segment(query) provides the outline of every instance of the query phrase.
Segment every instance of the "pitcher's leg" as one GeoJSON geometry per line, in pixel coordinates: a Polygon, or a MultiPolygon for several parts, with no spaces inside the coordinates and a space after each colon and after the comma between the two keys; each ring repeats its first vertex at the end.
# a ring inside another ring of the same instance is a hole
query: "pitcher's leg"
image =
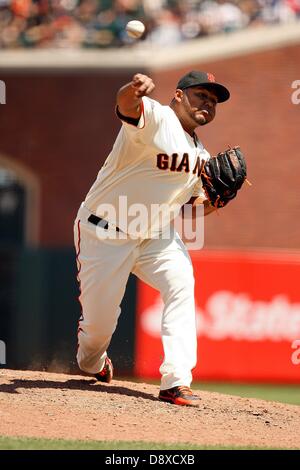
{"type": "Polygon", "coordinates": [[[194,284],[193,268],[190,258],[182,241],[174,236],[174,240],[152,240],[145,243],[133,272],[145,282],[160,291],[164,304],[164,309],[162,319],[162,339],[164,351],[164,360],[160,368],[162,376],[161,385],[161,391],[180,385],[190,386],[192,379],[191,370],[196,366],[197,346],[195,317],[194,284]]]}
{"type": "Polygon", "coordinates": [[[127,280],[133,264],[133,251],[132,242],[99,240],[95,233],[94,228],[78,221],[75,230],[75,241],[77,249],[78,277],[81,292],[79,299],[82,309],[82,315],[79,322],[78,335],[78,346],[77,359],[80,369],[91,374],[98,373],[103,368],[106,356],[106,351],[116,327],[120,311],[120,305],[125,291],[127,280]]]}

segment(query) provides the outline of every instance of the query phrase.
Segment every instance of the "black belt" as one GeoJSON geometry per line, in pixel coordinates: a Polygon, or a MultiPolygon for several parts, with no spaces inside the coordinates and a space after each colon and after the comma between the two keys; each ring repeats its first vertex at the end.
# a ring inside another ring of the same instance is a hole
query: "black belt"
{"type": "MultiPolygon", "coordinates": [[[[101,221],[101,227],[104,229],[108,229],[109,225],[109,223],[105,220],[99,217],[94,215],[95,214],[91,214],[88,218],[88,221],[97,226],[101,221]]],[[[121,230],[117,227],[115,227],[115,230],[118,232],[121,230]]]]}

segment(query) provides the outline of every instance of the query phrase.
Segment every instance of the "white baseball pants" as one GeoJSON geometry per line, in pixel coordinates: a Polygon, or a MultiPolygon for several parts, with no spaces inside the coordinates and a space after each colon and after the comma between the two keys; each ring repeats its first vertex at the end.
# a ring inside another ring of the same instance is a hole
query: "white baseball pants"
{"type": "Polygon", "coordinates": [[[159,370],[162,376],[160,389],[164,390],[180,385],[190,386],[192,379],[191,370],[196,366],[197,347],[195,316],[193,267],[185,246],[176,231],[171,229],[171,236],[166,239],[107,239],[101,235],[110,231],[115,237],[115,229],[111,227],[107,229],[98,228],[87,220],[91,212],[81,205],[74,226],[75,244],[77,251],[78,279],[81,293],[79,298],[82,308],[82,315],[79,321],[77,362],[82,371],[92,374],[99,372],[103,367],[109,345],[120,314],[120,304],[123,298],[128,278],[131,272],[143,281],[160,292],[164,303],[164,310],[162,314],[161,331],[164,354],[164,360],[159,370]]]}

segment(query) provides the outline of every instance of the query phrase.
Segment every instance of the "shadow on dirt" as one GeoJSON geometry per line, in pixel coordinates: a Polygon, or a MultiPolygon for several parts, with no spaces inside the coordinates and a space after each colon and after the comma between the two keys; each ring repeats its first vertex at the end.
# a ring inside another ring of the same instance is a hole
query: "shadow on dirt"
{"type": "Polygon", "coordinates": [[[72,390],[96,391],[114,394],[117,394],[129,396],[137,398],[142,398],[146,400],[157,401],[159,400],[151,394],[134,390],[124,386],[116,385],[101,384],[94,379],[86,380],[76,379],[72,379],[65,381],[37,380],[14,379],[8,384],[0,384],[0,393],[22,393],[18,390],[19,388],[26,389],[32,389],[36,388],[41,389],[47,389],[51,388],[55,389],[59,389],[63,391],[72,390]]]}

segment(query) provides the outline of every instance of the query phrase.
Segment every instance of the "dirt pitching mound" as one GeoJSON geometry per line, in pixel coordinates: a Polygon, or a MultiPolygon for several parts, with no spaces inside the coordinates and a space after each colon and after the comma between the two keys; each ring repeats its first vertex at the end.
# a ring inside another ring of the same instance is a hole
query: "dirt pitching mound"
{"type": "Polygon", "coordinates": [[[273,402],[238,397],[202,391],[197,392],[201,398],[199,408],[181,407],[157,401],[158,387],[153,385],[114,380],[109,384],[102,384],[89,377],[40,372],[6,370],[0,369],[0,436],[17,436],[90,440],[146,441],[172,443],[178,442],[199,445],[254,446],[280,448],[300,448],[300,407],[273,402]]]}

